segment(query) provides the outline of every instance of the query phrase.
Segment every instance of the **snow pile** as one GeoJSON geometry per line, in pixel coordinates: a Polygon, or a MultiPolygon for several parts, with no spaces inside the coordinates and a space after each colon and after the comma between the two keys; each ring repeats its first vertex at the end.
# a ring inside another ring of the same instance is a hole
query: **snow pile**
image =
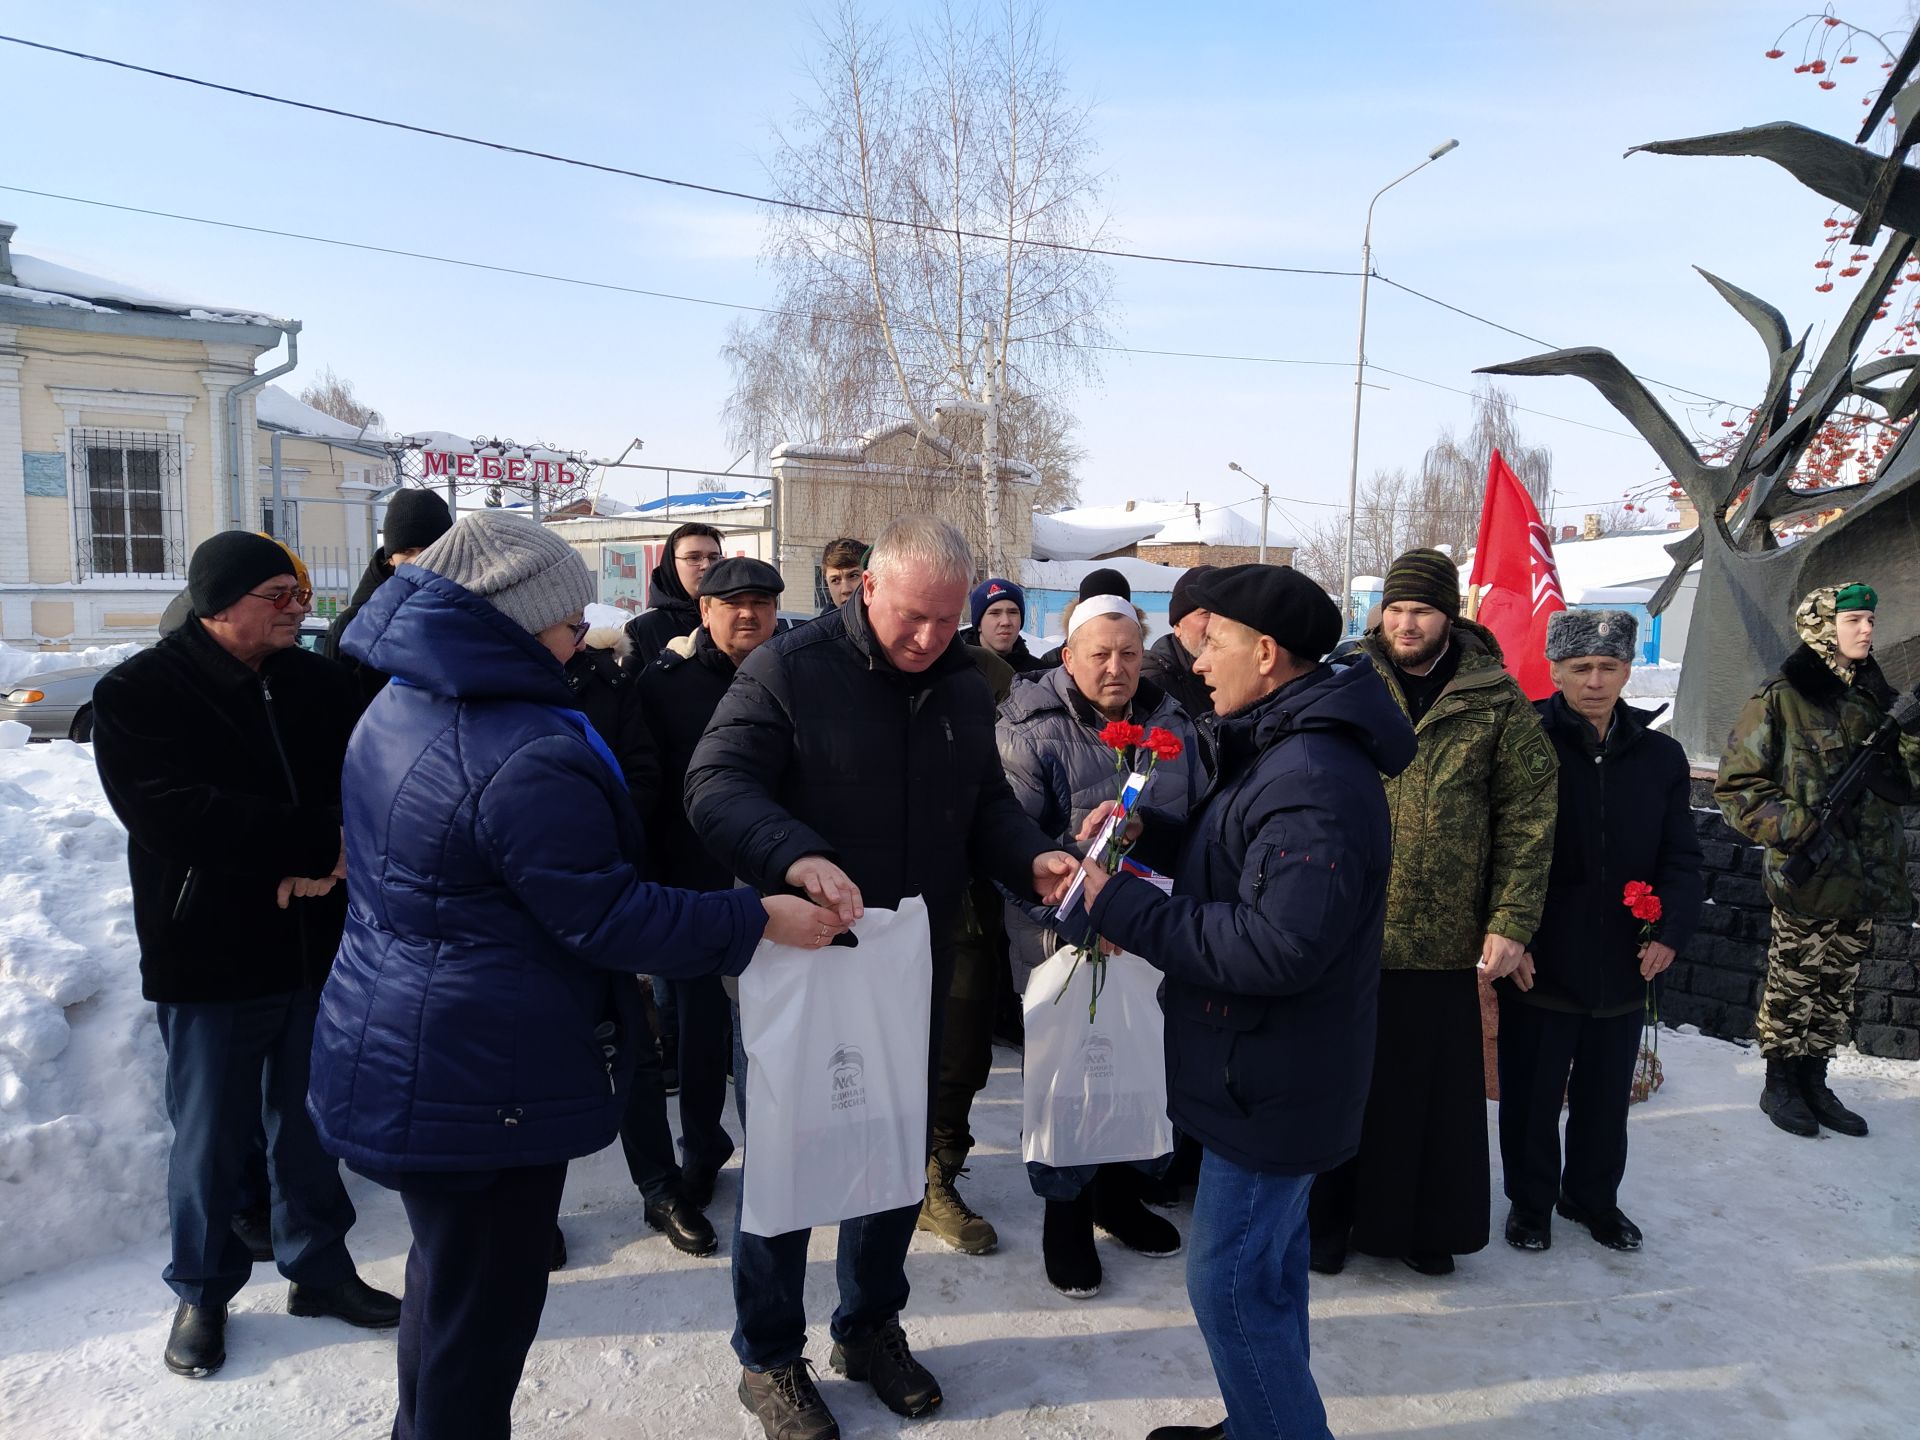
{"type": "Polygon", "coordinates": [[[30,676],[86,667],[112,668],[145,647],[137,643],[123,643],[114,645],[90,647],[76,651],[34,651],[0,644],[0,692],[12,687],[30,676]]]}
{"type": "Polygon", "coordinates": [[[347,422],[307,404],[278,385],[268,384],[259,391],[256,398],[256,417],[260,424],[303,436],[374,442],[387,438],[376,422],[364,427],[347,422]]]}
{"type": "Polygon", "coordinates": [[[167,1127],[162,1104],[162,1051],[152,1007],[141,999],[124,833],[103,799],[90,748],[58,740],[46,746],[0,751],[0,1198],[0,1284],[153,1235],[163,1228],[167,1127]]]}

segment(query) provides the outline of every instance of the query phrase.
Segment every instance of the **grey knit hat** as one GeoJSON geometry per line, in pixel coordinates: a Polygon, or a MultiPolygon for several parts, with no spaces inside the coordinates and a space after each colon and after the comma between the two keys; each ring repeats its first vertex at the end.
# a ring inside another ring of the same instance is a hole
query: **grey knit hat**
{"type": "Polygon", "coordinates": [[[1629,612],[1618,610],[1568,610],[1553,613],[1547,622],[1546,655],[1550,662],[1589,656],[1604,656],[1632,663],[1636,655],[1637,619],[1629,612]]]}
{"type": "Polygon", "coordinates": [[[532,634],[571,617],[597,598],[594,581],[583,560],[566,542],[535,521],[502,510],[482,510],[464,516],[445,535],[426,548],[413,563],[423,569],[451,580],[487,601],[532,634]]]}

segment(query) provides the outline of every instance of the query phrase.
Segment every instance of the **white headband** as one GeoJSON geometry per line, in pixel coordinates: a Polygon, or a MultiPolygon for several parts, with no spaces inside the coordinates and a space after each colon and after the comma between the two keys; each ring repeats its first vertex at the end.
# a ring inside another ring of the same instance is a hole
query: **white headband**
{"type": "Polygon", "coordinates": [[[1138,621],[1136,609],[1129,601],[1117,596],[1100,595],[1082,599],[1074,608],[1065,633],[1068,641],[1084,623],[1101,616],[1121,616],[1138,621]]]}

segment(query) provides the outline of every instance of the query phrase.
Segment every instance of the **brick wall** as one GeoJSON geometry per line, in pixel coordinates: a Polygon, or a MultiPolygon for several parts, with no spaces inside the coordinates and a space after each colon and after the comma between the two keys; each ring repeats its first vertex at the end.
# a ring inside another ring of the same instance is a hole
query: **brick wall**
{"type": "MultiPolygon", "coordinates": [[[[1766,963],[1770,913],[1760,878],[1762,849],[1749,844],[1726,824],[1711,796],[1712,778],[1695,776],[1692,797],[1695,823],[1704,854],[1708,899],[1692,946],[1670,969],[1662,988],[1662,1019],[1672,1024],[1693,1023],[1706,1033],[1724,1038],[1750,1038],[1766,963]]],[[[1920,1060],[1920,933],[1909,920],[1878,922],[1871,952],[1863,964],[1856,996],[1855,1044],[1866,1054],[1920,1060]]],[[[1920,806],[1905,811],[1909,854],[1908,879],[1911,889],[1920,887],[1920,806]]]]}

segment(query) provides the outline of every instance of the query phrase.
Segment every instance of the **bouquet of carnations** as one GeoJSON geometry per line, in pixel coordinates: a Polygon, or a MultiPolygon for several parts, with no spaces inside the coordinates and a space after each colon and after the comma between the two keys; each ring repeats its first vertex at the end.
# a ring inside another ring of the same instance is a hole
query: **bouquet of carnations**
{"type": "MultiPolygon", "coordinates": [[[[1111,721],[1100,731],[1100,741],[1113,752],[1113,761],[1120,778],[1115,810],[1109,814],[1086,853],[1110,873],[1117,873],[1131,844],[1124,838],[1128,820],[1161,761],[1177,758],[1184,748],[1181,738],[1160,727],[1149,729],[1124,721],[1111,721]]],[[[1101,951],[1099,937],[1091,932],[1076,947],[1076,957],[1060,994],[1064,995],[1081,963],[1091,966],[1092,986],[1088,1021],[1093,1021],[1105,976],[1106,960],[1101,951]]],[[[1080,899],[1085,874],[1076,877],[1055,915],[1065,920],[1080,899]]]]}
{"type": "MultiPolygon", "coordinates": [[[[1638,1103],[1647,1099],[1664,1084],[1664,1074],[1658,1055],[1659,1019],[1657,998],[1654,981],[1648,980],[1643,1005],[1644,1024],[1643,1039],[1630,1091],[1630,1103],[1638,1103]]],[[[1642,921],[1641,938],[1643,944],[1656,939],[1656,926],[1662,915],[1662,902],[1649,883],[1632,880],[1625,885],[1622,901],[1635,918],[1642,921]]]]}

